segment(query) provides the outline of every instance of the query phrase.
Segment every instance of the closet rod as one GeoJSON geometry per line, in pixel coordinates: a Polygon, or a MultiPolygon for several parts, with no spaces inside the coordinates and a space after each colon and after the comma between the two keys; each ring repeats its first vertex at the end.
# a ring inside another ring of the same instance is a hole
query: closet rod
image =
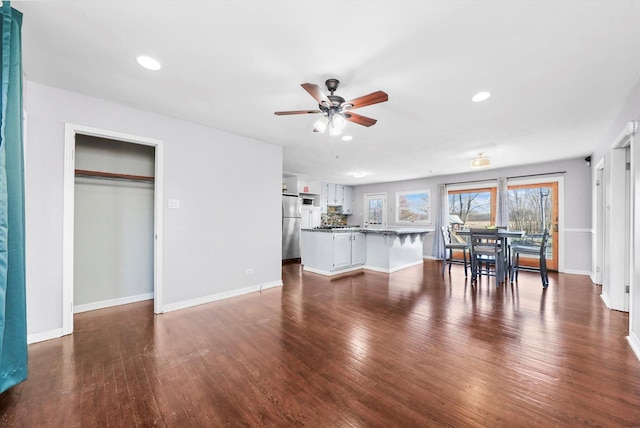
{"type": "Polygon", "coordinates": [[[121,180],[131,181],[146,182],[154,182],[154,177],[150,176],[131,175],[129,174],[113,173],[97,171],[75,169],[75,176],[77,177],[98,178],[102,179],[121,180]]]}

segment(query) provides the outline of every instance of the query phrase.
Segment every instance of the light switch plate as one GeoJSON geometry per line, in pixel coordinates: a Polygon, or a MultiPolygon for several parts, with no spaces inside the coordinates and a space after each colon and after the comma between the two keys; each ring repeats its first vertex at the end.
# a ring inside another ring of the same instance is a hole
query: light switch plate
{"type": "Polygon", "coordinates": [[[179,209],[180,207],[180,201],[177,199],[168,199],[168,208],[171,209],[179,209]]]}

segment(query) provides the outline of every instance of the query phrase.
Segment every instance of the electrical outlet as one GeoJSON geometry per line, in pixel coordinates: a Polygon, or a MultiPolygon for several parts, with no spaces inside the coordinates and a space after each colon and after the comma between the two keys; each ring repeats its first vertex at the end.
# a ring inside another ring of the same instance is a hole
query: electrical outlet
{"type": "Polygon", "coordinates": [[[252,275],[254,272],[252,268],[249,268],[245,269],[245,275],[252,275]]]}
{"type": "Polygon", "coordinates": [[[179,209],[180,207],[180,201],[177,199],[168,199],[168,208],[171,209],[179,209]]]}

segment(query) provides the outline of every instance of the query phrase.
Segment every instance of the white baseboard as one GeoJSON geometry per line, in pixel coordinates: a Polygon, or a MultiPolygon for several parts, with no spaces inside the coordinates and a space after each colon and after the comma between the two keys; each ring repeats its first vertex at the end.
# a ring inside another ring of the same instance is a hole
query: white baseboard
{"type": "Polygon", "coordinates": [[[114,299],[107,300],[85,304],[79,305],[74,305],[74,314],[105,308],[133,303],[141,301],[150,300],[154,298],[154,293],[143,294],[114,299]]]}
{"type": "Polygon", "coordinates": [[[303,270],[314,273],[319,274],[326,276],[334,276],[352,272],[362,270],[364,266],[360,265],[347,268],[336,271],[328,271],[312,268],[305,266],[304,265],[303,270]]]}
{"type": "Polygon", "coordinates": [[[164,313],[200,305],[238,296],[255,292],[259,292],[274,287],[283,286],[282,280],[272,282],[243,288],[201,297],[197,298],[164,305],[162,309],[164,313]]]}
{"type": "Polygon", "coordinates": [[[639,361],[640,359],[640,341],[636,335],[632,332],[630,332],[629,336],[626,337],[633,351],[638,359],[639,361]]]}
{"type": "Polygon", "coordinates": [[[600,296],[604,303],[607,308],[611,309],[610,299],[609,298],[607,294],[603,293],[602,292],[600,296]]]}
{"type": "Polygon", "coordinates": [[[423,255],[423,259],[431,260],[435,260],[440,261],[443,260],[440,258],[429,255],[430,256],[426,255],[423,255]]]}
{"type": "Polygon", "coordinates": [[[57,329],[37,333],[29,334],[27,336],[27,343],[30,344],[58,338],[63,336],[63,331],[61,327],[57,329]]]}
{"type": "Polygon", "coordinates": [[[414,262],[400,266],[390,269],[385,269],[377,267],[370,266],[364,265],[364,269],[385,273],[391,273],[405,269],[411,267],[424,264],[423,263],[423,259],[418,261],[414,262]]]}
{"type": "Polygon", "coordinates": [[[565,269],[561,271],[560,272],[560,273],[571,274],[588,276],[591,277],[591,273],[590,271],[576,270],[569,269],[565,269]]]}

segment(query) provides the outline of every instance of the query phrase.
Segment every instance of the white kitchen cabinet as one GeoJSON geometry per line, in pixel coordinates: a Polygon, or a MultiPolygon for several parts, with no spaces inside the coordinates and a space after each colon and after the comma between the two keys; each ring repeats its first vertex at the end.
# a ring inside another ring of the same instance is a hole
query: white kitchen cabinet
{"type": "Polygon", "coordinates": [[[333,270],[346,268],[351,266],[352,246],[351,237],[352,233],[333,233],[333,270]]]}
{"type": "Polygon", "coordinates": [[[329,183],[323,182],[321,183],[320,204],[322,214],[327,212],[328,200],[328,187],[329,183]]]}
{"type": "Polygon", "coordinates": [[[365,264],[366,248],[366,234],[362,232],[336,231],[318,231],[302,230],[302,262],[304,269],[313,272],[329,275],[360,269],[365,264]]]}
{"type": "Polygon", "coordinates": [[[322,208],[308,205],[302,205],[301,222],[301,229],[312,229],[321,225],[321,209],[322,208]]]}
{"type": "Polygon", "coordinates": [[[343,214],[351,214],[353,213],[352,209],[353,193],[353,187],[349,186],[344,186],[344,196],[342,206],[342,210],[343,214]]]}
{"type": "Polygon", "coordinates": [[[345,186],[337,184],[323,182],[321,183],[320,204],[323,213],[327,213],[327,206],[341,206],[343,214],[352,214],[352,208],[353,188],[349,186],[345,186]]]}
{"type": "Polygon", "coordinates": [[[426,234],[433,230],[415,228],[399,229],[356,229],[314,230],[302,230],[302,264],[304,270],[328,276],[332,276],[363,269],[381,272],[390,273],[410,267],[423,264],[424,239],[426,234]]]}
{"type": "Polygon", "coordinates": [[[335,206],[337,205],[336,192],[336,185],[331,183],[327,183],[327,205],[330,206],[335,206]]]}
{"type": "Polygon", "coordinates": [[[366,256],[366,234],[361,232],[355,232],[351,234],[351,266],[361,265],[365,264],[366,256]]]}
{"type": "Polygon", "coordinates": [[[339,206],[343,206],[344,204],[344,197],[345,191],[344,193],[345,186],[337,184],[335,186],[335,205],[339,206]]]}

